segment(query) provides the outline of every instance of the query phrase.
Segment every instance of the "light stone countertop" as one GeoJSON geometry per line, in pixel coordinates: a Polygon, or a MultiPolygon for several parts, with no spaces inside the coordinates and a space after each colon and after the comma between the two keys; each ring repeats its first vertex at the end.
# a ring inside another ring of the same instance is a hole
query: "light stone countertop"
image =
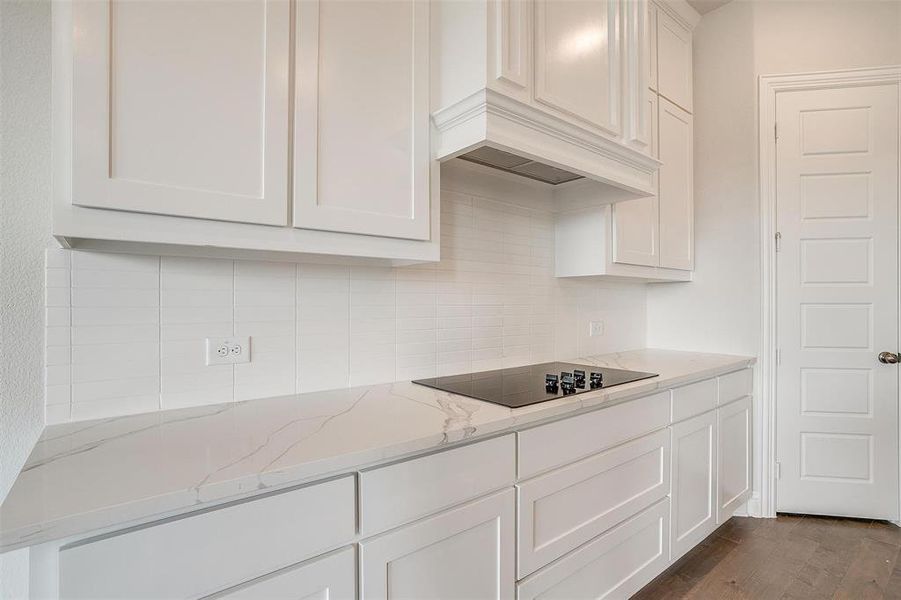
{"type": "Polygon", "coordinates": [[[103,532],[195,510],[256,493],[316,480],[460,442],[522,428],[526,425],[733,371],[754,364],[754,358],[739,356],[648,349],[584,358],[572,362],[658,373],[659,377],[515,409],[511,409],[407,382],[360,387],[47,426],[0,510],[0,552],[69,537],[103,532]]]}

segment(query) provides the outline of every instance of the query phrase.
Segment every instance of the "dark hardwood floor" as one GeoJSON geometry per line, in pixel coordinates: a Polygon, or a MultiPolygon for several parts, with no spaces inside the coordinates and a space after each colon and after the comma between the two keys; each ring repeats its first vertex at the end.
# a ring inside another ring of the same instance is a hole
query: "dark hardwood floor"
{"type": "Polygon", "coordinates": [[[698,599],[753,599],[768,600],[806,598],[837,598],[848,599],[901,598],[901,529],[887,522],[795,515],[781,515],[776,519],[733,518],[639,592],[634,598],[648,600],[687,598],[698,599]]]}

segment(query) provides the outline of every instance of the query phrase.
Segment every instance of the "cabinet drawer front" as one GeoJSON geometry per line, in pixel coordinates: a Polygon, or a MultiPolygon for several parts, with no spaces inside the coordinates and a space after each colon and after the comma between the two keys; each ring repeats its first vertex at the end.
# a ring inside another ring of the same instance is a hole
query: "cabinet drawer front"
{"type": "Polygon", "coordinates": [[[515,450],[514,435],[509,435],[360,473],[361,502],[361,535],[369,536],[498,489],[512,485],[515,477],[515,450]]]}
{"type": "Polygon", "coordinates": [[[669,391],[615,405],[517,433],[519,454],[518,473],[520,479],[527,478],[552,468],[589,456],[605,449],[664,427],[669,423],[669,391]]]}
{"type": "Polygon", "coordinates": [[[354,477],[348,476],[324,483],[280,493],[192,516],[178,519],[64,549],[60,552],[60,596],[67,598],[186,598],[208,594],[301,561],[352,540],[355,533],[355,500],[354,477]]]}
{"type": "Polygon", "coordinates": [[[540,597],[544,600],[569,600],[573,598],[627,598],[636,592],[666,568],[667,564],[669,499],[664,499],[657,504],[546,568],[523,580],[517,587],[517,600],[532,600],[540,597]]]}
{"type": "Polygon", "coordinates": [[[753,393],[753,373],[752,369],[743,369],[743,370],[718,377],[719,385],[718,404],[721,406],[744,397],[753,393]]]}
{"type": "Polygon", "coordinates": [[[292,600],[301,599],[354,600],[356,595],[356,564],[354,547],[346,547],[338,551],[300,564],[215,595],[215,600],[292,600]]]}
{"type": "Polygon", "coordinates": [[[678,422],[715,408],[717,403],[717,379],[711,379],[672,390],[672,422],[678,422]]]}
{"type": "Polygon", "coordinates": [[[668,430],[662,430],[530,480],[518,486],[518,577],[524,577],[664,497],[669,491],[670,436],[668,430]]]}

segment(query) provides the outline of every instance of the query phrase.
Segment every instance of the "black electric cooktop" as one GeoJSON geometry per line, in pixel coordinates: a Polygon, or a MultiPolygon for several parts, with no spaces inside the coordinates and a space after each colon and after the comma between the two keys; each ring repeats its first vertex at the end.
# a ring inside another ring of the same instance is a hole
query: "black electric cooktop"
{"type": "Polygon", "coordinates": [[[562,362],[551,362],[519,367],[417,380],[413,383],[513,408],[526,406],[562,397],[610,387],[658,376],[657,374],[562,362]]]}

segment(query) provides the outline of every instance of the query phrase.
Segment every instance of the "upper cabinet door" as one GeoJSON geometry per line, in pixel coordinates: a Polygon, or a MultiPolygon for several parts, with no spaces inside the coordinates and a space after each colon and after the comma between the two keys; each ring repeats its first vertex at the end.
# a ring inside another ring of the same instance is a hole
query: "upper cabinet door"
{"type": "Polygon", "coordinates": [[[430,238],[429,54],[429,2],[418,0],[306,0],[297,3],[296,103],[294,165],[294,227],[422,240],[430,238]]]}
{"type": "Polygon", "coordinates": [[[653,2],[648,2],[647,29],[646,46],[648,50],[649,59],[647,64],[649,75],[649,88],[655,91],[658,91],[658,67],[657,44],[657,22],[658,10],[656,6],[653,2]]]}
{"type": "Polygon", "coordinates": [[[161,2],[149,0],[79,1],[74,2],[73,149],[72,203],[82,206],[221,220],[278,225],[288,224],[288,166],[290,7],[287,0],[224,1],[216,0],[161,2]]]}
{"type": "Polygon", "coordinates": [[[658,175],[659,187],[659,266],[690,271],[693,267],[693,124],[691,115],[660,96],[658,110],[658,148],[659,158],[662,162],[658,175]]]}
{"type": "Polygon", "coordinates": [[[626,130],[625,141],[630,145],[651,154],[651,122],[648,99],[652,95],[649,89],[649,49],[647,44],[648,34],[648,10],[646,0],[632,0],[623,6],[624,65],[623,82],[624,113],[626,130]]]}
{"type": "MultiPolygon", "coordinates": [[[[659,265],[659,200],[656,195],[619,202],[613,205],[613,262],[620,263],[655,267],[659,265]]],[[[652,156],[657,156],[657,95],[652,93],[649,96],[649,111],[651,118],[651,134],[649,150],[652,156]]]]}
{"type": "Polygon", "coordinates": [[[488,84],[493,88],[506,94],[528,101],[531,75],[531,40],[530,36],[533,10],[531,0],[497,0],[490,3],[489,12],[489,68],[493,73],[493,80],[488,84]]]}
{"type": "Polygon", "coordinates": [[[658,90],[661,95],[687,111],[692,112],[692,33],[662,10],[657,10],[657,21],[656,25],[657,35],[657,68],[658,90]]]}
{"type": "Polygon", "coordinates": [[[620,43],[621,6],[619,0],[535,0],[535,97],[536,101],[564,114],[616,136],[622,131],[620,99],[622,93],[620,43]]]}

